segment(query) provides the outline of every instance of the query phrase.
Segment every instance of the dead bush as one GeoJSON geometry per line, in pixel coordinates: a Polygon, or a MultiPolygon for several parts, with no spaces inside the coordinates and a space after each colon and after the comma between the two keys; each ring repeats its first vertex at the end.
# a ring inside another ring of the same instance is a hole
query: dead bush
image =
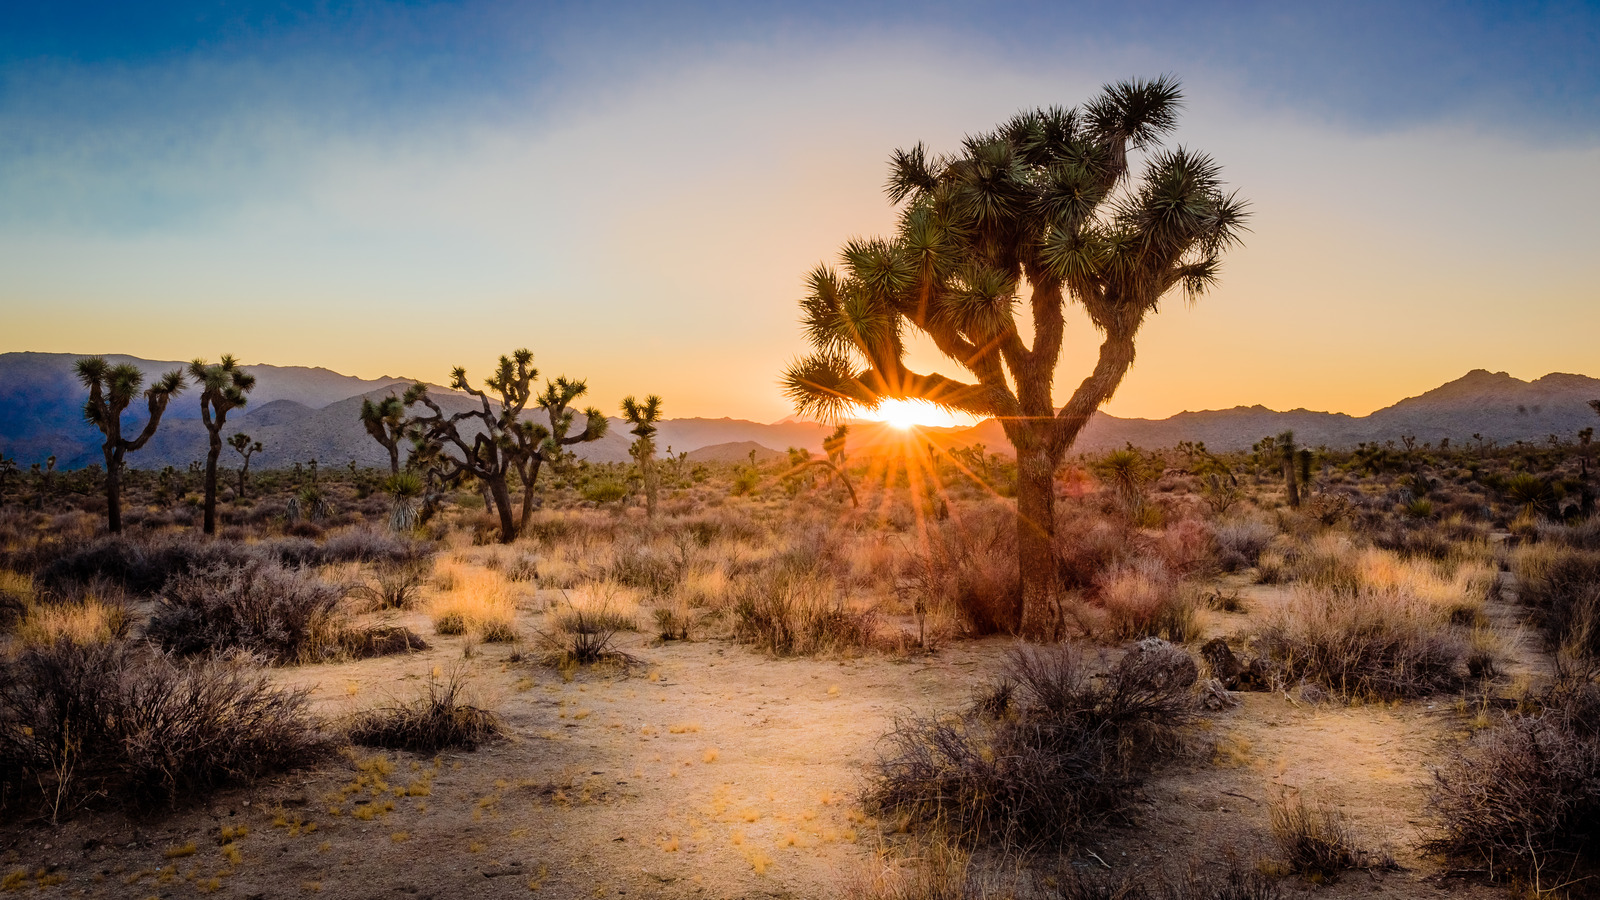
{"type": "Polygon", "coordinates": [[[1600,861],[1600,711],[1600,689],[1591,666],[1578,670],[1566,669],[1549,690],[1505,714],[1496,724],[1451,750],[1451,755],[1436,771],[1429,806],[1443,833],[1426,844],[1427,850],[1485,867],[1491,878],[1513,876],[1536,882],[1541,871],[1591,873],[1600,861]]]}
{"type": "Polygon", "coordinates": [[[1015,524],[1011,519],[977,513],[963,516],[959,522],[930,534],[924,551],[915,558],[908,573],[919,593],[935,607],[954,611],[969,635],[1013,633],[1019,624],[1021,605],[1021,585],[1017,562],[1015,524]]]}
{"type": "Polygon", "coordinates": [[[151,617],[147,635],[165,650],[181,655],[242,651],[260,655],[277,664],[304,662],[338,653],[340,624],[335,613],[342,591],[306,572],[252,560],[241,566],[223,566],[173,577],[163,591],[156,614],[151,617]]]}
{"type": "Polygon", "coordinates": [[[1142,642],[1101,679],[1091,678],[1074,649],[1063,647],[1016,650],[1001,677],[1015,684],[1013,714],[996,718],[975,711],[965,716],[905,719],[887,735],[876,767],[880,777],[863,798],[870,809],[955,836],[961,842],[1030,847],[1067,841],[1084,829],[1117,813],[1151,767],[1178,747],[1177,728],[1189,720],[1194,708],[1191,691],[1198,669],[1187,653],[1160,640],[1142,642]]]}
{"type": "Polygon", "coordinates": [[[494,713],[463,702],[465,694],[465,679],[460,673],[453,673],[444,682],[430,676],[426,692],[414,702],[368,711],[357,716],[348,730],[349,741],[359,745],[431,754],[450,749],[473,750],[504,733],[499,720],[494,713]]]}
{"type": "Polygon", "coordinates": [[[27,648],[6,662],[7,677],[0,680],[0,808],[28,803],[57,817],[81,805],[97,801],[141,806],[175,802],[226,784],[241,782],[311,762],[330,746],[306,713],[306,693],[277,688],[262,674],[241,663],[213,661],[189,664],[137,651],[122,643],[81,644],[65,641],[27,648]]]}

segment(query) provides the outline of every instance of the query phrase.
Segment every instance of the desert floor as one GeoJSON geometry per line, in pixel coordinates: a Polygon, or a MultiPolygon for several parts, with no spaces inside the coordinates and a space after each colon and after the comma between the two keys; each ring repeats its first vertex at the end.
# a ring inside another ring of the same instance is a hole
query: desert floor
{"type": "MultiPolygon", "coordinates": [[[[720,640],[661,643],[630,633],[619,644],[637,660],[630,667],[564,673],[539,664],[529,646],[477,645],[465,660],[463,638],[434,638],[426,617],[412,613],[389,616],[431,637],[428,651],[360,662],[277,669],[281,681],[310,689],[317,712],[334,720],[366,707],[410,699],[458,666],[470,674],[476,701],[502,715],[509,737],[477,751],[428,756],[358,750],[307,770],[148,819],[79,812],[60,825],[0,825],[0,873],[28,872],[21,891],[27,895],[111,897],[418,897],[835,897],[894,868],[917,864],[912,837],[864,815],[857,800],[882,737],[898,717],[957,711],[1001,665],[1011,640],[953,641],[927,654],[778,660],[720,640]]],[[[1341,810],[1364,845],[1392,853],[1395,870],[1349,873],[1333,886],[1285,879],[1286,892],[1335,897],[1502,897],[1505,890],[1454,876],[1415,850],[1428,827],[1425,804],[1432,766],[1450,744],[1464,739],[1473,710],[1448,697],[1388,706],[1315,702],[1294,692],[1239,694],[1239,706],[1210,714],[1193,732],[1195,753],[1162,771],[1135,800],[1130,821],[1103,826],[1066,858],[1071,865],[1127,871],[1213,865],[1233,853],[1255,864],[1273,857],[1267,802],[1287,791],[1341,810]]],[[[1204,612],[1207,634],[1237,633],[1284,591],[1236,582],[1249,604],[1246,614],[1204,612]]],[[[1516,632],[1514,608],[1490,607],[1515,644],[1508,678],[1540,672],[1547,665],[1516,632]]],[[[543,595],[530,590],[520,598],[520,628],[533,635],[545,619],[543,595]]]]}

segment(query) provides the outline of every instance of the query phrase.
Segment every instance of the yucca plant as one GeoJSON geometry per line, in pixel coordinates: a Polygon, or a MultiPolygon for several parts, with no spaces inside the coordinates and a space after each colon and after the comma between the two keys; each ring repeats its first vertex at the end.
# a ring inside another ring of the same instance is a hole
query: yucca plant
{"type": "Polygon", "coordinates": [[[841,251],[844,273],[823,265],[810,273],[808,294],[799,302],[811,353],[788,366],[782,382],[799,413],[835,420],[888,399],[918,399],[978,416],[997,418],[1017,452],[1019,557],[1023,630],[1039,635],[1058,635],[1063,623],[1052,565],[1054,472],[1094,412],[1113,395],[1134,359],[1136,337],[1143,322],[1175,287],[1192,299],[1216,282],[1222,253],[1238,239],[1246,217],[1245,203],[1223,190],[1219,167],[1208,157],[1185,148],[1161,149],[1158,141],[1175,128],[1182,97],[1176,80],[1166,77],[1112,84],[1084,108],[1025,111],[993,131],[968,137],[958,153],[937,157],[920,144],[892,155],[887,196],[902,209],[893,237],[850,240],[841,251]],[[1067,303],[1080,305],[1102,337],[1098,358],[1064,406],[1051,393],[1063,349],[1067,303]],[[912,371],[904,361],[910,330],[920,331],[970,375],[970,381],[912,371]],[[1150,150],[1138,183],[1129,182],[1129,151],[1150,150]],[[1024,284],[1033,340],[1029,347],[1016,315],[1024,284]]]}
{"type": "Polygon", "coordinates": [[[247,393],[256,385],[255,376],[243,370],[232,355],[223,355],[218,364],[213,365],[198,357],[189,364],[188,372],[202,392],[201,399],[202,420],[208,432],[208,450],[205,468],[203,530],[205,534],[214,534],[216,525],[215,517],[218,462],[223,445],[221,432],[229,412],[247,404],[247,393]]]}
{"type": "Polygon", "coordinates": [[[153,436],[171,397],[181,392],[185,384],[182,370],[168,372],[142,393],[147,403],[148,416],[145,426],[134,439],[124,438],[122,430],[122,414],[143,386],[143,373],[131,364],[110,365],[102,356],[77,359],[75,370],[80,381],[90,392],[83,410],[86,421],[96,426],[105,437],[102,448],[105,465],[104,487],[107,504],[108,530],[119,534],[122,529],[120,502],[121,475],[126,454],[141,449],[153,436]]]}

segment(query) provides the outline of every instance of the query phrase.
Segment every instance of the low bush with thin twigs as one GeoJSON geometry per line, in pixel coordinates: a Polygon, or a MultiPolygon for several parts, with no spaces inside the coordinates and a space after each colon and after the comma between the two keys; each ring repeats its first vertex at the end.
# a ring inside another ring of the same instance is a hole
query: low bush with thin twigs
{"type": "Polygon", "coordinates": [[[180,662],[117,642],[89,644],[62,641],[28,648],[5,660],[6,677],[0,680],[0,808],[30,806],[58,817],[81,805],[99,801],[140,806],[178,801],[228,783],[237,783],[311,762],[330,748],[306,710],[306,693],[277,688],[261,673],[240,662],[180,662]]]}
{"type": "Polygon", "coordinates": [[[879,778],[864,798],[870,809],[950,834],[961,842],[1030,847],[1069,840],[1083,829],[1117,813],[1152,766],[1181,747],[1178,729],[1193,715],[1197,666],[1187,653],[1161,640],[1143,640],[1101,679],[1092,678],[1075,650],[1067,646],[1014,651],[1002,677],[1012,683],[1016,707],[997,717],[974,710],[963,716],[905,719],[885,738],[886,749],[877,764],[879,778]]]}
{"type": "Polygon", "coordinates": [[[165,650],[182,655],[239,651],[258,654],[277,664],[305,662],[339,654],[341,624],[335,612],[344,592],[306,572],[252,560],[244,565],[219,567],[174,577],[164,588],[158,609],[149,624],[147,635],[165,650]]]}
{"type": "Polygon", "coordinates": [[[1600,701],[1600,681],[1594,665],[1566,657],[1551,688],[1527,700],[1456,750],[1437,771],[1429,805],[1443,832],[1425,845],[1428,850],[1484,867],[1491,878],[1518,877],[1538,885],[1553,872],[1570,873],[1572,877],[1590,877],[1600,866],[1600,701]]]}
{"type": "Polygon", "coordinates": [[[1230,856],[1222,866],[1212,862],[1191,865],[1187,872],[1179,876],[1154,876],[1144,873],[1115,874],[1067,868],[1051,880],[1055,883],[1039,893],[1041,900],[1280,900],[1284,893],[1275,880],[1248,867],[1238,858],[1230,856]]]}
{"type": "Polygon", "coordinates": [[[493,712],[465,703],[465,682],[458,672],[442,682],[430,677],[426,693],[413,702],[367,711],[357,716],[348,729],[349,740],[359,745],[424,753],[435,753],[448,749],[473,750],[504,733],[499,719],[493,712]]]}

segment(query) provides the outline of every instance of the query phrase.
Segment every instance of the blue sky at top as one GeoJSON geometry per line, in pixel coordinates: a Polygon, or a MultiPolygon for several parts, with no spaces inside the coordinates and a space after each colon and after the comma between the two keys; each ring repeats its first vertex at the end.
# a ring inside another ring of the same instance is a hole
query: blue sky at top
{"type": "Polygon", "coordinates": [[[799,346],[792,305],[801,274],[850,235],[884,229],[893,217],[879,190],[888,150],[921,139],[940,150],[1027,105],[1083,103],[1105,81],[1170,72],[1184,79],[1189,107],[1175,140],[1213,152],[1258,211],[1248,245],[1228,260],[1222,291],[1194,310],[1161,315],[1113,412],[1144,415],[1253,402],[1365,411],[1482,365],[1530,378],[1554,369],[1600,372],[1572,319],[1594,309],[1600,185],[1600,9],[1581,3],[977,3],[11,3],[0,4],[0,308],[11,314],[0,348],[183,357],[234,350],[246,359],[439,379],[452,363],[492,359],[502,332],[617,394],[660,389],[682,414],[782,415],[774,372],[799,346]],[[418,323],[460,307],[497,318],[502,330],[418,329],[418,323]],[[250,310],[251,329],[221,330],[217,310],[250,310]],[[675,364],[684,353],[726,367],[713,377],[675,364]]]}

